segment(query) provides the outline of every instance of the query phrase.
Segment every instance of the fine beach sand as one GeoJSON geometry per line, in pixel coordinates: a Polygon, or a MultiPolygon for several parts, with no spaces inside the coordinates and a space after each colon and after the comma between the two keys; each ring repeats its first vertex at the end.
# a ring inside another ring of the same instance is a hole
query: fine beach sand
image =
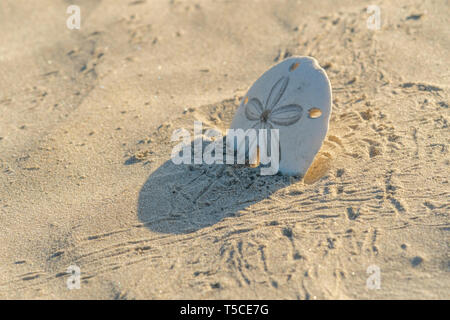
{"type": "Polygon", "coordinates": [[[450,299],[450,232],[449,142],[450,50],[449,5],[447,1],[376,1],[381,10],[381,30],[368,30],[366,9],[373,1],[264,1],[148,0],[106,1],[2,0],[0,10],[0,299],[401,299],[450,299]],[[325,143],[305,177],[260,176],[257,168],[226,165],[175,166],[170,160],[172,131],[181,127],[192,131],[194,120],[202,121],[205,128],[227,129],[235,111],[250,85],[268,68],[291,55],[314,56],[327,73],[333,87],[333,111],[325,143]],[[81,30],[67,29],[67,7],[72,3],[81,6],[81,30]],[[75,265],[81,269],[81,289],[68,290],[66,268],[75,265]],[[379,266],[382,286],[377,291],[367,288],[368,266],[379,266]]]}

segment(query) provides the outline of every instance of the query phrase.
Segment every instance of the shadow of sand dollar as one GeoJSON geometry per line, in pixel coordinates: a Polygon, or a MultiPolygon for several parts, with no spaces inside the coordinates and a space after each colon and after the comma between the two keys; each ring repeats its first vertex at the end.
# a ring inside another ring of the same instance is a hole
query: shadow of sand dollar
{"type": "Polygon", "coordinates": [[[170,159],[152,173],[140,191],[138,203],[138,218],[152,231],[177,234],[193,232],[206,227],[212,226],[226,217],[233,217],[241,210],[267,197],[278,189],[288,186],[291,179],[283,176],[259,176],[259,168],[251,168],[243,166],[218,164],[214,165],[175,165],[170,159]]]}
{"type": "MultiPolygon", "coordinates": [[[[277,175],[268,176],[260,175],[260,167],[251,167],[247,165],[228,164],[196,165],[185,164],[175,165],[169,158],[173,145],[170,141],[171,132],[177,128],[188,128],[192,125],[194,120],[203,122],[205,128],[215,128],[222,132],[228,127],[237,105],[235,98],[211,105],[201,107],[194,111],[187,112],[169,124],[163,124],[141,145],[143,149],[137,152],[125,161],[125,165],[132,165],[143,162],[153,155],[163,155],[162,163],[148,178],[140,191],[138,203],[138,217],[141,222],[152,231],[163,233],[182,234],[196,231],[216,224],[225,218],[239,215],[240,211],[252,205],[265,199],[278,190],[286,187],[300,180],[299,178],[277,175]]],[[[329,168],[329,161],[325,161],[318,166],[313,164],[314,169],[309,174],[309,183],[313,183],[321,178],[329,168]]],[[[207,142],[203,141],[202,150],[205,150],[207,142]]],[[[193,141],[190,150],[194,149],[193,141]]]]}

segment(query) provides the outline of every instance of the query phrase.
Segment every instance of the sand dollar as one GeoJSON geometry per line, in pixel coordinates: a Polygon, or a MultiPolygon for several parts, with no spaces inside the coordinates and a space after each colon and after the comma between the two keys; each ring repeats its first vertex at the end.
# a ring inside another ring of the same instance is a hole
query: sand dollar
{"type": "Polygon", "coordinates": [[[325,72],[314,58],[295,56],[287,59],[272,67],[256,80],[242,100],[229,129],[279,129],[279,141],[280,153],[279,172],[288,175],[304,175],[314,159],[322,144],[327,132],[331,113],[331,105],[332,95],[330,82],[325,72]]]}

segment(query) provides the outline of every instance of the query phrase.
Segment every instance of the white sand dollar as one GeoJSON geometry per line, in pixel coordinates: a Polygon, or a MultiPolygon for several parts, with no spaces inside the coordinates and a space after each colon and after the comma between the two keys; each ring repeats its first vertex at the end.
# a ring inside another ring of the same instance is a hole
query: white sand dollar
{"type": "Polygon", "coordinates": [[[327,132],[331,113],[331,102],[332,96],[330,82],[325,72],[314,58],[308,57],[291,57],[274,66],[264,73],[252,86],[244,97],[234,117],[230,128],[246,130],[250,128],[261,129],[279,129],[279,135],[280,157],[279,170],[282,174],[291,175],[304,175],[308,169],[321,146],[327,132]]]}

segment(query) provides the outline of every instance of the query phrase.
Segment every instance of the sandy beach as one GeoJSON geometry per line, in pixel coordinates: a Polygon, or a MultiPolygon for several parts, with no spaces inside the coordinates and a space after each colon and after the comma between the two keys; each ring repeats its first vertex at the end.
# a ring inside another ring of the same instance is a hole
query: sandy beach
{"type": "Polygon", "coordinates": [[[450,299],[450,188],[449,184],[450,18],[449,1],[387,1],[201,0],[53,1],[1,0],[0,11],[0,299],[450,299]],[[257,168],[234,165],[175,165],[171,160],[173,130],[183,128],[192,131],[194,120],[224,133],[248,88],[265,70],[291,56],[313,56],[327,73],[333,90],[333,107],[326,139],[305,177],[261,176],[257,168]],[[67,27],[69,5],[81,7],[79,30],[67,27]],[[378,5],[381,21],[380,28],[369,28],[367,6],[378,5]],[[68,270],[79,270],[79,288],[70,288],[68,270]],[[377,275],[377,289],[367,283],[377,275]]]}

